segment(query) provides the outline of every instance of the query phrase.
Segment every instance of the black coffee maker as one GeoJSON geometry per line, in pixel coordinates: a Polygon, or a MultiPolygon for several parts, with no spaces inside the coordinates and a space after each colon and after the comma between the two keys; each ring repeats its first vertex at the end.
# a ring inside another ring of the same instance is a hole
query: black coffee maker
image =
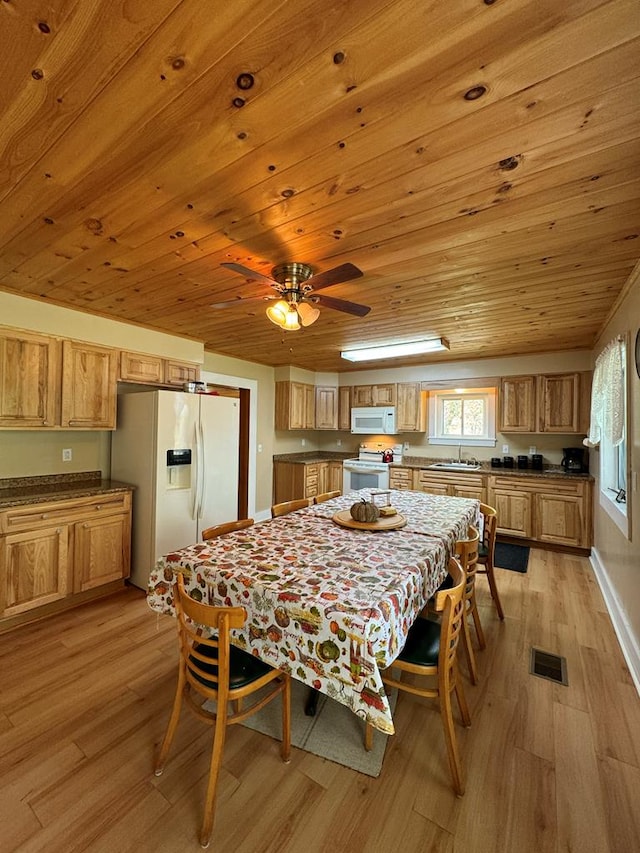
{"type": "Polygon", "coordinates": [[[588,472],[588,463],[586,457],[586,447],[574,447],[572,448],[564,448],[561,464],[567,473],[584,473],[588,472]]]}

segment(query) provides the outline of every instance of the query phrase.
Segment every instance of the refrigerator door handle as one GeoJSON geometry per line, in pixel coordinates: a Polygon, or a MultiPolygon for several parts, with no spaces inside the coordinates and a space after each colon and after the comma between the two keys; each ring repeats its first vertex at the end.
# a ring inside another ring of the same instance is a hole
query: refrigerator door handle
{"type": "Polygon", "coordinates": [[[200,469],[199,473],[200,495],[198,510],[198,517],[201,518],[206,501],[206,478],[205,473],[207,469],[206,461],[206,444],[204,438],[204,429],[201,421],[199,422],[200,438],[200,452],[199,457],[200,469]]]}
{"type": "Polygon", "coordinates": [[[192,467],[193,476],[192,487],[191,516],[194,520],[198,518],[199,504],[199,492],[200,488],[199,481],[199,445],[198,424],[194,424],[194,457],[192,467]]]}

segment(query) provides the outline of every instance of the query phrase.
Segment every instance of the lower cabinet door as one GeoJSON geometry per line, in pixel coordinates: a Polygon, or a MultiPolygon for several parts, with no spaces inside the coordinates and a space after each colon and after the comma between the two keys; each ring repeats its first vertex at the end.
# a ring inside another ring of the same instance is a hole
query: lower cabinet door
{"type": "Polygon", "coordinates": [[[493,500],[493,504],[497,512],[498,525],[497,532],[516,537],[532,538],[532,494],[515,491],[495,490],[493,500]]]}
{"type": "Polygon", "coordinates": [[[582,512],[584,499],[580,496],[538,494],[535,498],[535,515],[536,523],[535,538],[540,541],[579,547],[585,547],[584,537],[585,525],[582,512]]]}
{"type": "Polygon", "coordinates": [[[74,527],[74,592],[82,592],[107,583],[128,577],[130,570],[130,515],[126,513],[98,518],[76,523],[74,527]]]}
{"type": "Polygon", "coordinates": [[[18,614],[64,598],[71,593],[71,569],[68,557],[70,528],[67,524],[55,527],[6,535],[1,541],[2,547],[0,554],[0,616],[6,617],[18,614]]]}
{"type": "Polygon", "coordinates": [[[478,500],[482,503],[486,503],[486,493],[484,488],[480,485],[476,486],[462,485],[453,485],[451,488],[451,493],[453,496],[473,499],[478,500]]]}

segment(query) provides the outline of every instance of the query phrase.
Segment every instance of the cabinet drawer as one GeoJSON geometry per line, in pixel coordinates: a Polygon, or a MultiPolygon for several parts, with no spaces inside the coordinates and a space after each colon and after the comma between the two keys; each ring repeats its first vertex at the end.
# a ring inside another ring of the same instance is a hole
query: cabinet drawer
{"type": "Polygon", "coordinates": [[[74,500],[60,501],[12,508],[0,513],[0,533],[8,533],[50,526],[54,523],[62,523],[71,522],[89,516],[106,515],[129,510],[131,502],[131,494],[127,492],[106,494],[74,500]]]}
{"type": "Polygon", "coordinates": [[[390,480],[397,482],[401,482],[412,483],[413,477],[413,473],[412,469],[406,468],[392,468],[389,473],[390,473],[390,480]]]}
{"type": "Polygon", "coordinates": [[[572,480],[568,478],[549,478],[533,476],[529,478],[505,477],[490,477],[490,487],[496,489],[506,489],[512,491],[524,491],[530,493],[546,493],[575,496],[582,496],[586,493],[589,483],[583,479],[572,480]]]}

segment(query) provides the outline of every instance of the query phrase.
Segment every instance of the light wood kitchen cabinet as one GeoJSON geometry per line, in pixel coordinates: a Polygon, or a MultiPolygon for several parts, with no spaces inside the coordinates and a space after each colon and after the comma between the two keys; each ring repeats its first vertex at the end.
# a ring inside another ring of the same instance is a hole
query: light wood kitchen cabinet
{"type": "Polygon", "coordinates": [[[116,429],[116,397],[117,351],[112,349],[69,340],[63,340],[61,426],[65,428],[94,429],[116,429]]]}
{"type": "Polygon", "coordinates": [[[0,629],[2,621],[48,605],[50,610],[73,604],[75,594],[98,589],[115,581],[122,583],[130,571],[131,512],[131,491],[105,493],[98,496],[56,501],[13,507],[0,512],[0,629]]]}
{"type": "Polygon", "coordinates": [[[396,405],[397,387],[395,383],[385,383],[387,384],[369,385],[362,385],[352,386],[351,393],[351,403],[352,407],[386,406],[392,406],[396,405]]]}
{"type": "Polygon", "coordinates": [[[299,429],[315,429],[315,386],[296,382],[282,381],[275,384],[275,428],[288,430],[299,429]]]}
{"type": "Polygon", "coordinates": [[[21,429],[37,427],[52,427],[56,424],[58,413],[60,377],[60,341],[47,336],[0,328],[0,427],[11,429],[21,429]]]}
{"type": "Polygon", "coordinates": [[[49,524],[41,528],[0,537],[0,619],[21,614],[31,610],[66,598],[72,591],[72,568],[69,558],[70,529],[66,524],[49,524]]]}
{"type": "Polygon", "coordinates": [[[350,431],[351,427],[351,386],[341,386],[338,390],[339,401],[338,406],[338,430],[350,431]]]}
{"type": "Polygon", "coordinates": [[[122,381],[153,385],[182,387],[185,382],[197,381],[199,377],[199,365],[167,359],[157,356],[126,351],[120,351],[118,378],[122,381]]]}
{"type": "Polygon", "coordinates": [[[200,371],[199,366],[195,364],[164,359],[163,362],[163,383],[169,386],[173,386],[181,388],[185,382],[191,382],[199,380],[200,371]]]}
{"type": "Polygon", "coordinates": [[[413,489],[432,494],[462,497],[474,499],[486,502],[486,496],[485,477],[480,474],[450,474],[421,469],[415,469],[413,477],[413,489]]]}
{"type": "Polygon", "coordinates": [[[572,373],[531,376],[506,377],[501,380],[500,407],[500,432],[507,432],[581,434],[588,432],[591,372],[574,372],[572,373]]]}
{"type": "Polygon", "coordinates": [[[538,409],[538,431],[553,433],[587,433],[590,402],[590,386],[591,374],[587,372],[539,376],[537,389],[538,409]]]}
{"type": "Polygon", "coordinates": [[[513,536],[531,539],[533,535],[532,514],[532,495],[528,492],[502,487],[494,490],[489,497],[490,505],[496,509],[497,515],[497,532],[513,536]]]}
{"type": "Polygon", "coordinates": [[[502,378],[500,388],[500,432],[536,432],[536,376],[517,376],[502,378]]]}
{"type": "Polygon", "coordinates": [[[413,469],[392,466],[389,472],[390,488],[400,490],[413,490],[413,469]]]}
{"type": "Polygon", "coordinates": [[[74,525],[74,592],[82,592],[129,576],[130,564],[131,513],[126,509],[114,513],[110,510],[91,517],[74,525]]]}
{"type": "Polygon", "coordinates": [[[342,491],[343,487],[343,467],[341,461],[330,461],[328,464],[328,477],[325,491],[333,491],[337,490],[342,491]]]}
{"type": "Polygon", "coordinates": [[[396,424],[398,432],[426,432],[426,392],[422,391],[420,382],[397,383],[396,424]]]}
{"type": "Polygon", "coordinates": [[[275,461],[273,479],[273,503],[304,498],[312,498],[323,491],[327,491],[326,485],[324,489],[320,489],[320,478],[326,484],[327,472],[327,463],[317,463],[285,462],[275,461]]]}
{"type": "Polygon", "coordinates": [[[158,356],[123,351],[120,353],[119,366],[119,374],[118,378],[123,381],[150,384],[162,384],[164,380],[164,368],[163,359],[158,356]]]}
{"type": "Polygon", "coordinates": [[[592,516],[591,512],[592,482],[585,478],[553,478],[537,477],[525,478],[490,476],[489,480],[488,503],[497,509],[498,533],[545,542],[585,549],[590,548],[592,539],[592,516]]]}
{"type": "Polygon", "coordinates": [[[315,429],[329,429],[336,430],[338,427],[338,388],[326,386],[315,386],[315,429]]]}

